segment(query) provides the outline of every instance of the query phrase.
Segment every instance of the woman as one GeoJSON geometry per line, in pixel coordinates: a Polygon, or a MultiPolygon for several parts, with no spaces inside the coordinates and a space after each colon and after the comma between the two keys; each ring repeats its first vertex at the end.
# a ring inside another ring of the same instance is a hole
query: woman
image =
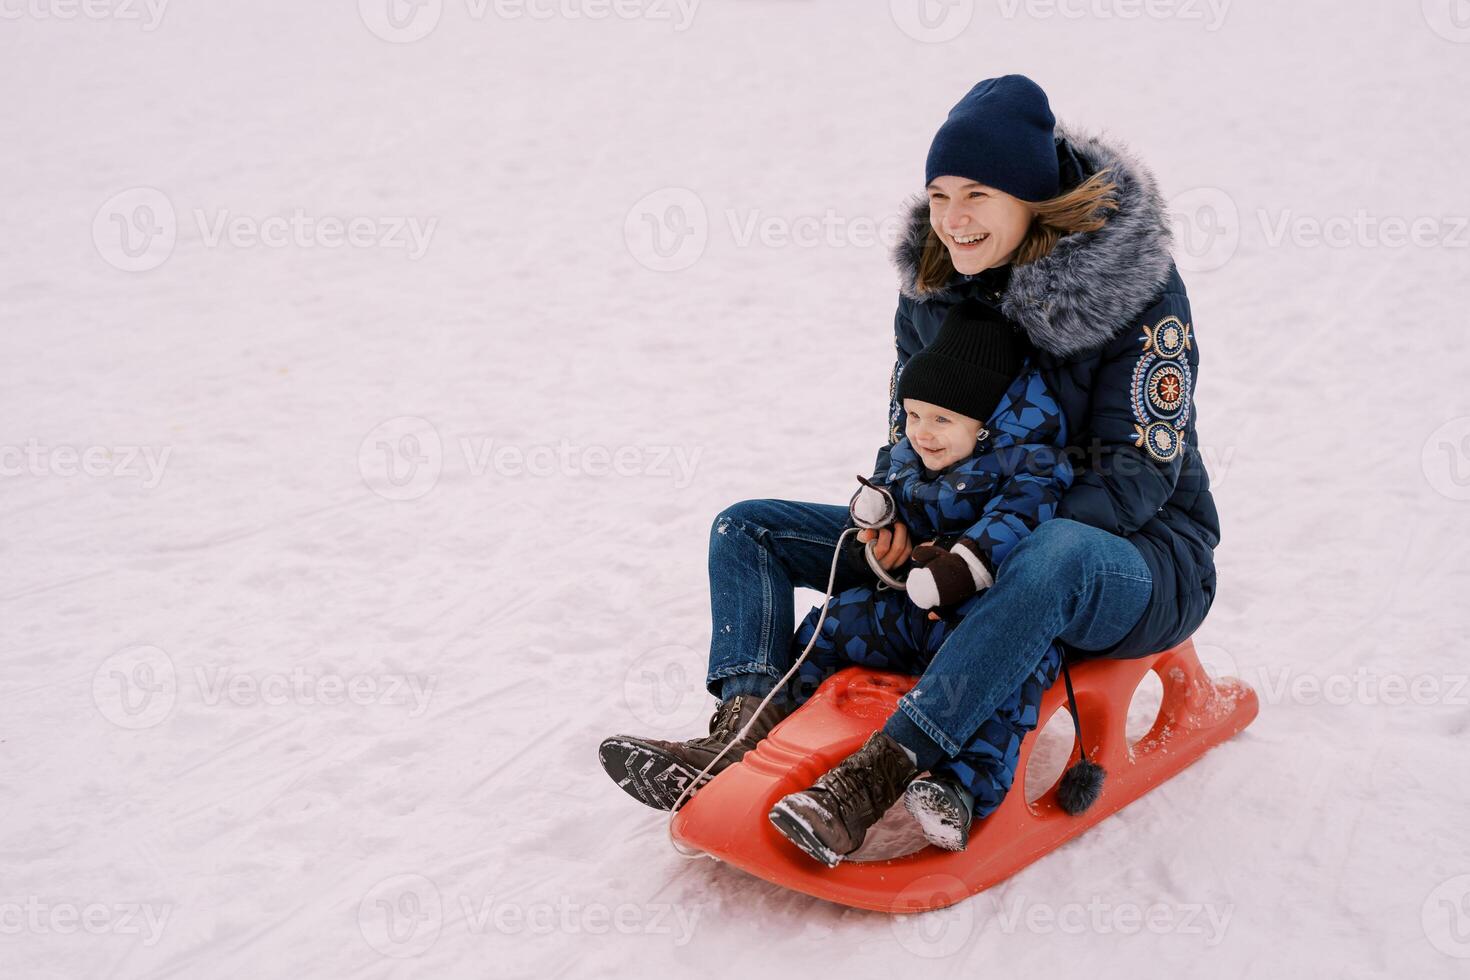
{"type": "MultiPolygon", "coordinates": [[[[1136,657],[1167,649],[1195,631],[1213,602],[1218,521],[1197,443],[1192,396],[1199,360],[1185,288],[1171,260],[1167,210],[1151,173],[1118,142],[1057,126],[1044,92],[1024,75],[982,80],[956,105],[932,143],[926,166],[926,197],[912,203],[906,233],[894,250],[902,287],[894,323],[898,356],[890,391],[889,442],[878,452],[877,473],[886,471],[888,445],[898,441],[903,415],[893,396],[905,362],[935,337],[948,309],[967,298],[987,302],[1025,333],[1066,417],[1075,477],[1056,512],[994,568],[974,575],[981,596],[951,633],[884,729],[810,788],[781,801],[811,820],[813,841],[794,841],[814,856],[848,854],[919,773],[955,756],[1040,663],[1055,641],[1074,656],[1136,657]]],[[[776,500],[738,502],[716,517],[709,542],[713,632],[707,687],[721,700],[705,736],[678,743],[621,736],[604,741],[600,756],[609,774],[636,799],[663,809],[739,732],[795,658],[789,641],[794,587],[826,588],[833,548],[850,521],[846,507],[776,500]]],[[[734,763],[793,709],[782,691],[712,772],[734,763]]],[[[875,553],[890,571],[906,564],[912,551],[906,528],[897,525],[873,534],[875,553]]],[[[851,559],[840,566],[838,589],[864,582],[864,564],[851,559]]]]}

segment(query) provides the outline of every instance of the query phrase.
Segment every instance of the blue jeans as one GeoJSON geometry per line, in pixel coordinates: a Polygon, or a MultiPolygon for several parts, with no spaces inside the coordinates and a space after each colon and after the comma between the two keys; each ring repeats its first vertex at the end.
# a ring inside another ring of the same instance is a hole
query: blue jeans
{"type": "MultiPolygon", "coordinates": [[[[991,587],[967,604],[966,614],[943,641],[913,690],[905,695],[884,730],[915,752],[926,769],[939,757],[953,757],[1036,669],[1054,640],[1078,650],[1103,650],[1121,640],[1140,619],[1152,596],[1151,574],[1140,553],[1126,538],[1063,518],[1043,523],[1008,555],[991,587]]],[[[794,586],[825,590],[836,541],[849,520],[846,507],[779,500],[745,500],[725,510],[712,523],[709,555],[712,613],[712,638],[707,687],[720,697],[725,678],[781,677],[793,663],[794,586]]],[[[838,591],[860,584],[861,578],[839,561],[838,591]]]]}

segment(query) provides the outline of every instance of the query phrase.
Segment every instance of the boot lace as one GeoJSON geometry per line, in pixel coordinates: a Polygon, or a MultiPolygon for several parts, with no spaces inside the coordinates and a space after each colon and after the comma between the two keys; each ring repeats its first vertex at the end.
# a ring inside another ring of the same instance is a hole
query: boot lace
{"type": "Polygon", "coordinates": [[[880,815],[900,797],[912,773],[906,756],[901,759],[879,738],[874,736],[858,751],[818,779],[816,785],[831,792],[845,812],[853,803],[866,808],[866,813],[880,815]]]}

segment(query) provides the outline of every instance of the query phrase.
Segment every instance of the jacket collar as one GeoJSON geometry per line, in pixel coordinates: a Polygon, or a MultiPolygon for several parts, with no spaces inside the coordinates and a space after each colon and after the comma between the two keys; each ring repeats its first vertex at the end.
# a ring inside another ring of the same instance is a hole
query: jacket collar
{"type": "MultiPolygon", "coordinates": [[[[1070,188],[1103,168],[1110,169],[1118,207],[1100,230],[1064,236],[1050,254],[1033,263],[1011,267],[1000,294],[1000,312],[1020,326],[1036,347],[1063,357],[1096,348],[1133,326],[1131,321],[1150,304],[1171,275],[1171,234],[1166,203],[1152,174],[1123,142],[1105,134],[1093,136],[1058,123],[1055,134],[1063,188],[1070,188]]],[[[923,246],[929,231],[928,197],[919,195],[909,201],[905,229],[892,251],[903,295],[917,302],[950,301],[978,293],[988,298],[995,285],[994,269],[969,277],[957,274],[941,289],[920,295],[915,283],[923,246]]]]}

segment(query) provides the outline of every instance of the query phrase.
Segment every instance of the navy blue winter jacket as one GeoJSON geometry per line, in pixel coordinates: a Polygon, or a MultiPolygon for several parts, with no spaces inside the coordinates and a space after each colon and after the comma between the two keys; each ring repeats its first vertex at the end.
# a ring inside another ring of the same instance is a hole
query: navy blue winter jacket
{"type": "Polygon", "coordinates": [[[890,447],[901,438],[904,415],[895,398],[897,375],[909,358],[934,339],[949,308],[966,297],[986,301],[1023,330],[1038,351],[1034,360],[1063,408],[1075,476],[1056,514],[1124,536],[1139,549],[1154,578],[1152,601],[1138,624],[1120,643],[1096,656],[1135,657],[1166,649],[1193,634],[1213,602],[1216,584],[1213,550],[1220,540],[1219,522],[1197,441],[1194,398],[1200,354],[1185,288],[1169,253],[1170,235],[1166,205],[1150,172],[1120,144],[1058,126],[1056,132],[1063,187],[1072,187],[1100,169],[1109,169],[1119,207],[1100,230],[1063,236],[1049,255],[1034,263],[989,270],[970,277],[955,273],[941,289],[920,293],[916,272],[929,231],[928,203],[922,196],[911,203],[906,231],[893,252],[902,280],[895,322],[897,358],[891,392],[889,445],[879,450],[875,478],[890,468],[890,447]]]}

